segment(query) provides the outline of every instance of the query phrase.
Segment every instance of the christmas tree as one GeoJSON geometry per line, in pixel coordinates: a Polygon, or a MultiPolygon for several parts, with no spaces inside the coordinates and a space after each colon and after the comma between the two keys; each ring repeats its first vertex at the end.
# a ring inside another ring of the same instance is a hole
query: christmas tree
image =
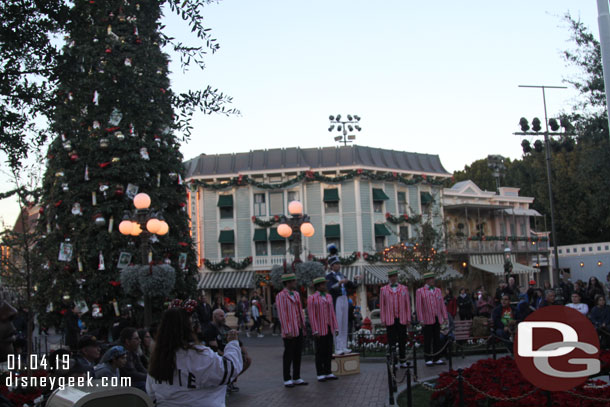
{"type": "MultiPolygon", "coordinates": [[[[143,295],[130,296],[121,284],[120,272],[127,263],[151,265],[163,264],[155,271],[175,269],[175,283],[171,294],[183,298],[193,296],[196,286],[197,258],[192,246],[186,209],[187,201],[180,145],[174,133],[180,130],[188,132],[190,128],[184,114],[189,115],[198,106],[203,110],[218,111],[225,98],[222,94],[215,100],[211,90],[175,96],[169,88],[168,69],[169,58],[160,48],[172,41],[160,31],[161,1],[93,0],[75,2],[71,12],[65,46],[56,70],[57,89],[50,130],[56,135],[48,150],[39,232],[43,235],[41,250],[45,260],[37,272],[35,301],[44,323],[49,324],[68,303],[84,301],[91,311],[82,317],[89,327],[109,326],[123,304],[132,304],[135,310],[143,301],[143,295]],[[169,233],[162,236],[124,236],[119,231],[119,224],[133,207],[133,196],[141,191],[151,197],[151,208],[160,213],[169,226],[169,233]],[[181,117],[174,116],[173,107],[178,107],[183,113],[181,117]],[[148,261],[149,244],[153,262],[148,261]]],[[[215,48],[201,22],[198,8],[202,2],[194,1],[168,1],[171,9],[180,13],[201,39],[208,39],[208,48],[215,48]]],[[[174,48],[186,55],[202,54],[201,48],[188,48],[176,43],[174,48]]],[[[154,310],[159,312],[165,299],[158,296],[153,301],[154,310]]],[[[156,274],[156,283],[163,283],[165,276],[156,274]]]]}

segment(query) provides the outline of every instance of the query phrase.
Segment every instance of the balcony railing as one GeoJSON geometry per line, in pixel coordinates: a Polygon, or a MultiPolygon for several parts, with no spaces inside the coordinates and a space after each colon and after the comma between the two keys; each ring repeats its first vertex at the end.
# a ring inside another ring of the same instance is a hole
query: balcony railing
{"type": "Polygon", "coordinates": [[[513,253],[545,253],[549,251],[549,246],[548,241],[540,241],[534,240],[530,241],[480,240],[469,240],[465,237],[453,237],[448,240],[448,249],[449,253],[502,253],[506,247],[510,248],[513,253]]]}

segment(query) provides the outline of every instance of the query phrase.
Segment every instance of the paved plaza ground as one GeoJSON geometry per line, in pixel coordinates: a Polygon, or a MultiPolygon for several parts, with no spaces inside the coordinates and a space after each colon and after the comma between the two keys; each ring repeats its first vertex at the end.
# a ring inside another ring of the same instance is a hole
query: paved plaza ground
{"type": "MultiPolygon", "coordinates": [[[[309,382],[309,386],[298,386],[290,389],[283,386],[282,371],[282,360],[283,344],[281,338],[267,335],[263,338],[241,338],[253,360],[253,366],[238,379],[239,392],[230,394],[227,399],[227,407],[266,406],[272,407],[287,406],[291,407],[325,405],[337,407],[344,406],[383,406],[388,404],[388,388],[386,364],[384,358],[361,358],[360,374],[340,377],[340,380],[321,383],[317,382],[313,356],[304,356],[301,371],[301,377],[309,382]]],[[[425,367],[423,360],[418,360],[418,370],[420,381],[437,376],[440,372],[449,370],[447,366],[425,367]]],[[[478,359],[486,358],[485,354],[476,356],[458,357],[453,359],[453,368],[468,367],[478,359]]],[[[404,375],[404,369],[398,373],[399,379],[404,375]]]]}

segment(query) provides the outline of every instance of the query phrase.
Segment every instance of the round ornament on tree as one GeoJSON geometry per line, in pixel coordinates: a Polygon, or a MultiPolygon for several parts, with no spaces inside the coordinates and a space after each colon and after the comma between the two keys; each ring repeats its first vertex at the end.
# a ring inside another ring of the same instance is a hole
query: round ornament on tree
{"type": "Polygon", "coordinates": [[[106,225],[106,220],[101,213],[98,213],[94,215],[94,221],[96,226],[101,227],[102,227],[106,225]]]}

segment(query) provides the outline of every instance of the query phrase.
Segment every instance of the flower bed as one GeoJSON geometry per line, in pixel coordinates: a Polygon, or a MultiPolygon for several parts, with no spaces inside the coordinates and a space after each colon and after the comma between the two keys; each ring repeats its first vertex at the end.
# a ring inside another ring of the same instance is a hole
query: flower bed
{"type": "MultiPolygon", "coordinates": [[[[356,352],[367,353],[385,353],[387,349],[388,339],[387,333],[382,332],[374,334],[369,330],[361,329],[353,334],[353,339],[348,342],[348,347],[356,352]]],[[[407,338],[407,348],[411,348],[414,346],[419,347],[423,339],[422,335],[409,332],[407,338]]]]}
{"type": "MultiPolygon", "coordinates": [[[[490,359],[480,360],[468,368],[464,370],[462,374],[464,379],[463,390],[465,407],[475,407],[491,405],[495,407],[534,406],[545,406],[547,401],[547,393],[538,389],[522,377],[512,357],[504,357],[497,360],[490,359]],[[521,398],[517,400],[505,401],[489,401],[487,396],[483,392],[498,398],[521,398]]],[[[457,371],[451,371],[440,375],[435,388],[444,390],[432,394],[433,406],[459,406],[457,375],[457,371]]],[[[587,407],[602,406],[602,402],[589,400],[564,392],[552,392],[553,407],[571,407],[576,406],[587,407]]],[[[584,396],[610,399],[610,387],[605,382],[598,380],[591,380],[583,385],[576,387],[573,392],[584,396]]],[[[610,354],[606,351],[603,355],[602,363],[607,368],[610,361],[610,354]]]]}

